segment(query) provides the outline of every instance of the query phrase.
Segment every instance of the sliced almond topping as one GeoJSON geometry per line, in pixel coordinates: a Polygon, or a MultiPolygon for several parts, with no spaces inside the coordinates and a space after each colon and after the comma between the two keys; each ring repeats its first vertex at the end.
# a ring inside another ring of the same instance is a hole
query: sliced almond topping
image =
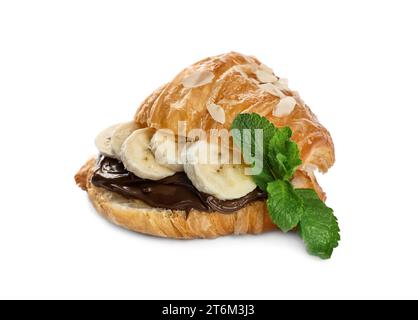
{"type": "Polygon", "coordinates": [[[259,69],[268,73],[273,74],[274,74],[274,73],[273,69],[272,69],[264,64],[260,64],[259,67],[259,69]]]}
{"type": "Polygon", "coordinates": [[[262,83],[272,83],[277,81],[278,80],[276,76],[273,74],[260,69],[256,71],[256,75],[258,80],[262,83]]]}
{"type": "Polygon", "coordinates": [[[286,96],[278,87],[271,83],[268,83],[264,84],[260,84],[259,87],[264,91],[278,97],[282,98],[286,97],[286,96]]]}
{"type": "Polygon", "coordinates": [[[286,91],[290,91],[289,87],[288,86],[288,80],[284,78],[282,78],[280,79],[274,83],[280,90],[286,91]]]}
{"type": "Polygon", "coordinates": [[[273,111],[273,115],[277,117],[280,117],[289,115],[294,109],[297,102],[296,101],[293,97],[288,96],[284,98],[280,100],[280,101],[273,111]]]}
{"type": "Polygon", "coordinates": [[[297,91],[292,91],[292,94],[296,100],[301,106],[305,106],[305,102],[304,101],[300,96],[299,92],[297,91]]]}
{"type": "Polygon", "coordinates": [[[279,83],[283,84],[284,86],[288,87],[288,82],[289,84],[288,79],[284,78],[280,78],[279,81],[279,83]]]}
{"type": "Polygon", "coordinates": [[[225,112],[223,108],[218,105],[213,103],[209,103],[207,106],[208,111],[212,118],[216,121],[222,124],[226,123],[225,122],[225,112]]]}
{"type": "Polygon", "coordinates": [[[203,71],[195,71],[183,79],[182,83],[185,88],[194,88],[202,86],[211,83],[215,76],[211,71],[207,71],[205,70],[203,71]]]}

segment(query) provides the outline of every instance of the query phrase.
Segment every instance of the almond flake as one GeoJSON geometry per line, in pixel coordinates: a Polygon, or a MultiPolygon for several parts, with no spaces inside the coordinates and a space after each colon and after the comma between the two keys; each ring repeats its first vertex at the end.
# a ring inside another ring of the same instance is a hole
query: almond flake
{"type": "Polygon", "coordinates": [[[264,64],[260,64],[259,67],[259,69],[268,73],[273,74],[274,74],[273,68],[272,70],[271,68],[264,64]]]}
{"type": "Polygon", "coordinates": [[[260,84],[259,87],[264,91],[278,97],[283,98],[287,96],[276,86],[271,83],[267,83],[265,84],[260,84]]]}
{"type": "Polygon", "coordinates": [[[207,71],[206,70],[202,71],[195,71],[190,74],[183,79],[182,83],[185,88],[194,88],[202,86],[211,83],[215,76],[211,71],[207,71]]]}
{"type": "Polygon", "coordinates": [[[207,109],[212,118],[216,121],[222,124],[226,123],[225,122],[225,112],[223,108],[218,105],[213,103],[209,103],[207,106],[207,109]]]}
{"type": "Polygon", "coordinates": [[[272,83],[277,81],[278,80],[276,76],[273,74],[260,69],[256,71],[256,75],[258,80],[262,83],[272,83]]]}
{"type": "Polygon", "coordinates": [[[289,87],[288,86],[288,80],[284,78],[280,78],[279,80],[274,83],[280,90],[286,91],[290,91],[289,87]]]}
{"type": "Polygon", "coordinates": [[[273,115],[277,117],[280,117],[289,115],[294,109],[297,102],[296,101],[293,97],[288,96],[284,98],[280,100],[280,101],[273,111],[273,115]]]}
{"type": "Polygon", "coordinates": [[[305,102],[304,101],[300,96],[299,92],[297,91],[292,91],[292,94],[296,100],[301,106],[305,106],[305,102]]]}

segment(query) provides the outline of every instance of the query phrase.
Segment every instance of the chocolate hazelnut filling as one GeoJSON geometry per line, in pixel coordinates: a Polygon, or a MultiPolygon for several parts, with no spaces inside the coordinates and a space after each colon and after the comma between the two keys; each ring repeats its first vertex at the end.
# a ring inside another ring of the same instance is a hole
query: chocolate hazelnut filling
{"type": "Polygon", "coordinates": [[[92,184],[97,186],[119,194],[129,199],[138,199],[153,207],[158,208],[177,210],[183,210],[189,213],[193,208],[199,211],[229,213],[234,212],[242,208],[249,203],[260,200],[266,200],[266,194],[258,188],[245,196],[238,199],[230,200],[221,200],[197,190],[192,184],[184,172],[180,172],[170,177],[157,181],[141,179],[125,169],[123,163],[115,159],[109,158],[104,156],[100,156],[98,161],[97,168],[92,178],[92,184]]]}

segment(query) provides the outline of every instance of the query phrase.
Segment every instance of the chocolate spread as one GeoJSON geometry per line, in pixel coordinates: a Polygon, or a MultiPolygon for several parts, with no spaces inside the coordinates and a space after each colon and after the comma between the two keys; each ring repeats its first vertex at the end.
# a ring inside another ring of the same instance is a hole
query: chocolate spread
{"type": "Polygon", "coordinates": [[[104,188],[130,199],[139,199],[153,207],[160,208],[178,210],[184,210],[188,212],[192,209],[209,212],[217,211],[223,213],[229,213],[237,211],[247,204],[258,200],[262,200],[266,199],[266,194],[258,188],[241,198],[233,200],[222,200],[218,199],[213,196],[200,192],[194,187],[184,172],[180,172],[170,177],[157,181],[141,179],[125,169],[123,163],[117,160],[108,157],[100,156],[97,168],[92,178],[93,185],[104,188]]]}

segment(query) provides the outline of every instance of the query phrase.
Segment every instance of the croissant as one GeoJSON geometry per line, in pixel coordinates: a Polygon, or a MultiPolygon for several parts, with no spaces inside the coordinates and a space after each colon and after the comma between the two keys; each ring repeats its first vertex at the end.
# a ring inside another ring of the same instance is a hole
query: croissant
{"type": "MultiPolygon", "coordinates": [[[[204,59],[183,70],[173,80],[154,91],[139,107],[133,119],[139,128],[169,129],[179,133],[179,120],[187,124],[188,128],[198,128],[208,132],[212,129],[230,129],[234,118],[241,113],[256,113],[265,117],[277,127],[289,126],[293,132],[292,139],[299,147],[302,163],[293,177],[292,184],[298,188],[313,188],[323,201],[325,196],[314,175],[314,168],[324,173],[334,164],[335,158],[333,141],[329,133],[319,122],[317,118],[296,92],[289,89],[284,79],[279,79],[276,87],[269,85],[272,71],[253,57],[232,52],[204,59]],[[290,97],[296,102],[287,113],[277,114],[277,105],[290,97]],[[280,92],[275,91],[278,85],[282,88],[280,92]]],[[[208,212],[193,209],[189,212],[178,210],[153,207],[140,200],[129,198],[115,192],[96,186],[92,182],[92,178],[97,168],[97,158],[88,160],[75,176],[76,183],[87,192],[95,208],[110,221],[127,229],[147,234],[163,237],[188,239],[199,238],[211,238],[231,234],[256,234],[277,228],[270,219],[265,200],[255,201],[232,213],[208,212]]]]}

